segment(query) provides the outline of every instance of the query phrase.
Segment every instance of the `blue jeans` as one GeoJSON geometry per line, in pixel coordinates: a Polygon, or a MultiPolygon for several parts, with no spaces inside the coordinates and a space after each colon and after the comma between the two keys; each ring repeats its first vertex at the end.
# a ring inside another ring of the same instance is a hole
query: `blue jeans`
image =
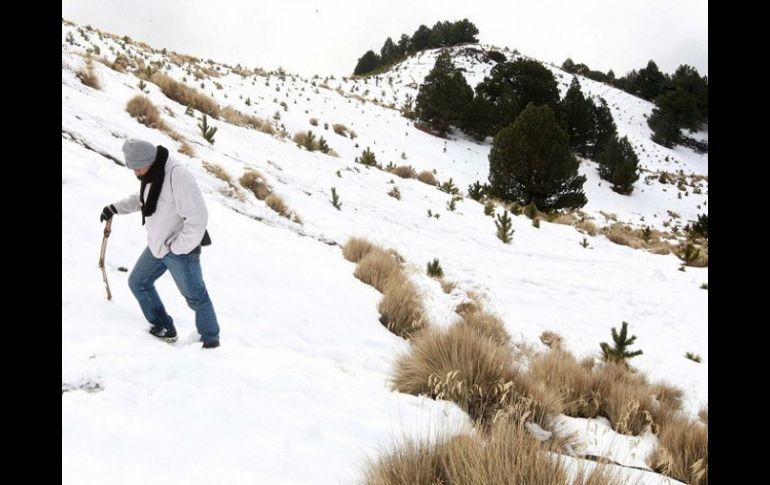
{"type": "Polygon", "coordinates": [[[195,319],[197,330],[203,342],[219,341],[219,327],[214,309],[203,281],[200,263],[200,248],[188,254],[178,255],[170,253],[160,259],[155,258],[147,247],[140,256],[129,278],[129,287],[136,298],[146,319],[154,326],[174,328],[173,319],[168,315],[160,298],[155,288],[154,282],[168,270],[169,270],[180,292],[184,296],[189,307],[195,311],[195,319]]]}

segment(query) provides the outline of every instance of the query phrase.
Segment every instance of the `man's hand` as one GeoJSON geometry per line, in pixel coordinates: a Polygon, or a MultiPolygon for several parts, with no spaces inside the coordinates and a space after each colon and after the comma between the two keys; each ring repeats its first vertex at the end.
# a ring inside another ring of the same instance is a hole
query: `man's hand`
{"type": "Polygon", "coordinates": [[[114,205],[110,204],[110,205],[104,207],[100,216],[100,222],[103,222],[109,220],[113,217],[113,215],[117,214],[117,210],[115,209],[114,205]]]}

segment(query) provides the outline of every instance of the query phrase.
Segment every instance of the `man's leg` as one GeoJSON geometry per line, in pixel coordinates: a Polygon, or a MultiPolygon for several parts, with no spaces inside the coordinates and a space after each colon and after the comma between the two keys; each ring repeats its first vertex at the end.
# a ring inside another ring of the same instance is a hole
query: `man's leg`
{"type": "Polygon", "coordinates": [[[129,287],[137,300],[145,317],[153,327],[174,329],[173,320],[167,313],[161,300],[155,288],[154,283],[167,269],[162,260],[154,257],[147,247],[140,256],[129,277],[129,287]]]}
{"type": "Polygon", "coordinates": [[[189,307],[195,311],[196,327],[204,343],[218,342],[220,330],[214,309],[203,280],[200,262],[200,252],[197,250],[189,254],[181,255],[169,254],[163,258],[163,262],[169,270],[179,290],[186,300],[189,307]]]}

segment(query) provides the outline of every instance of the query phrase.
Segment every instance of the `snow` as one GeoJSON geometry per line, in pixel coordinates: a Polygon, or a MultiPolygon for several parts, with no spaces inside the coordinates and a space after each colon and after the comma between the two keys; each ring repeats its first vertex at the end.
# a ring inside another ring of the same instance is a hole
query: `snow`
{"type": "MultiPolygon", "coordinates": [[[[72,389],[62,395],[62,483],[358,483],[364,459],[398,437],[469,432],[468,416],[453,404],[391,391],[392,363],[409,345],[378,323],[378,292],[353,277],[354,265],[342,257],[341,247],[349,237],[365,237],[404,256],[407,274],[420,290],[432,324],[445,327],[458,319],[453,309],[473,291],[482,294],[487,309],[501,315],[511,336],[544,349],[537,338],[545,329],[558,332],[575,355],[598,355],[599,342],[610,340],[610,329],[626,321],[644,353],[631,362],[653,380],[668,382],[685,390],[685,411],[694,416],[708,401],[708,293],[698,287],[708,281],[708,267],[678,271],[680,260],[613,244],[603,236],[588,237],[589,249],[579,245],[584,236],[571,227],[543,222],[538,230],[523,216],[513,216],[514,240],[506,246],[496,238],[493,218],[484,215],[482,205],[466,197],[452,213],[445,207],[451,196],[428,185],[353,163],[364,148],[371,147],[380,163],[410,164],[419,171],[435,169],[440,182],[451,178],[460,190],[487,179],[489,143],[479,143],[459,133],[444,141],[415,129],[398,111],[339,95],[334,88],[355,94],[402,102],[433,66],[434,50],[398,65],[392,87],[384,74],[376,80],[327,80],[330,89],[316,88],[324,79],[227,75],[205,81],[207,94],[248,114],[271,120],[277,109],[289,134],[310,129],[327,140],[339,158],[300,149],[293,142],[209,119],[218,129],[213,146],[202,139],[193,117],[149,82],[146,95],[161,111],[164,121],[187,140],[197,153],[194,159],[178,153],[179,144],[162,132],[140,125],[124,111],[127,101],[139,92],[137,78],[93,62],[103,88],[96,91],[81,84],[74,73],[84,65],[81,55],[91,43],[112,60],[116,41],[90,33],[87,44],[74,26],[62,25],[62,383],[72,389]],[[108,302],[97,262],[104,227],[96,222],[102,207],[138,189],[134,174],[103,155],[122,160],[122,142],[134,136],[165,146],[196,175],[208,206],[212,244],[201,257],[204,277],[222,328],[222,347],[204,352],[197,341],[193,315],[167,275],[157,281],[158,290],[179,331],[180,341],[171,345],[154,340],[127,286],[128,270],[146,245],[139,214],[115,217],[105,259],[114,300],[108,302]],[[273,189],[302,220],[301,225],[281,217],[248,192],[242,202],[221,194],[226,184],[202,169],[202,160],[221,165],[235,180],[249,167],[259,170],[273,189]],[[458,285],[449,295],[425,271],[425,264],[439,257],[446,279],[458,285]],[[334,134],[330,125],[342,122],[359,135],[355,140],[334,134]],[[334,186],[343,204],[339,211],[329,201],[334,186]],[[702,355],[702,364],[683,358],[687,351],[702,355]],[[401,190],[401,201],[387,196],[394,184],[401,190]],[[71,31],[79,46],[64,41],[71,31]],[[287,102],[288,112],[272,99],[287,102]],[[441,218],[427,217],[428,208],[441,218]]],[[[621,221],[659,226],[671,209],[688,221],[707,211],[708,181],[702,193],[676,198],[676,186],[638,181],[631,197],[618,195],[597,177],[595,162],[584,160],[580,169],[586,176],[587,212],[602,222],[599,211],[616,214],[621,221]]],[[[652,143],[644,118],[653,105],[592,80],[580,79],[585,91],[608,101],[621,134],[630,137],[645,168],[708,175],[708,157],[683,148],[670,150],[652,143]]],[[[649,438],[625,445],[615,460],[643,467],[649,438]]],[[[491,65],[464,62],[471,85],[481,81],[491,65]]],[[[600,424],[576,420],[584,435],[610,439],[600,424]]],[[[201,85],[181,68],[166,63],[168,75],[201,85]]],[[[648,473],[642,483],[658,483],[660,476],[648,473]]],[[[162,53],[147,53],[150,60],[163,59],[162,53]]],[[[563,92],[572,77],[560,79],[563,92]]]]}

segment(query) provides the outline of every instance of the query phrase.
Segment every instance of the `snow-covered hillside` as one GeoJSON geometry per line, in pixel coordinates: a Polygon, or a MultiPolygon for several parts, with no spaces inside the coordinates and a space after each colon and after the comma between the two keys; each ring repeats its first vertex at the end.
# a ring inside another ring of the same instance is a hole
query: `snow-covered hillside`
{"type": "MultiPolygon", "coordinates": [[[[451,212],[446,208],[451,196],[426,184],[353,162],[369,146],[380,162],[436,171],[439,181],[453,180],[463,193],[472,181],[487,181],[489,143],[479,143],[459,133],[442,140],[416,129],[397,109],[432,67],[436,51],[427,51],[396,66],[392,72],[367,79],[302,78],[288,73],[253,73],[202,60],[197,65],[218,74],[195,79],[196,66],[171,62],[181,57],[62,23],[62,483],[358,483],[364,460],[398,437],[460,432],[469,428],[469,418],[455,404],[393,392],[388,385],[394,360],[409,344],[380,325],[377,303],[382,295],[353,276],[355,265],[342,258],[341,246],[351,237],[365,237],[404,256],[410,279],[419,287],[434,325],[447,326],[458,318],[454,310],[472,291],[483,295],[487,308],[500,314],[513,338],[543,349],[537,337],[546,329],[558,332],[575,355],[597,354],[600,342],[610,341],[610,328],[627,321],[644,353],[632,362],[653,380],[664,380],[685,390],[685,410],[694,415],[708,401],[708,292],[699,287],[708,281],[708,268],[679,269],[680,259],[616,245],[603,236],[587,237],[589,248],[580,246],[584,236],[571,226],[542,222],[538,229],[525,216],[515,216],[513,241],[506,245],[496,238],[494,220],[484,214],[483,205],[466,197],[451,212]],[[139,214],[115,217],[105,260],[114,301],[107,301],[97,263],[103,228],[97,218],[103,206],[139,189],[135,176],[120,164],[124,140],[137,137],[165,146],[193,172],[205,195],[213,245],[204,249],[201,266],[222,330],[222,347],[212,352],[199,349],[193,314],[166,275],[157,287],[183,338],[171,346],[154,340],[127,285],[128,273],[146,244],[139,214]],[[146,95],[159,109],[164,122],[194,149],[194,158],[178,153],[181,143],[138,122],[125,111],[128,100],[140,93],[138,77],[92,62],[102,89],[85,86],[76,75],[86,64],[84,54],[96,47],[109,64],[118,55],[143,57],[143,62],[210,95],[218,103],[267,120],[291,134],[309,130],[325,138],[338,157],[302,150],[292,140],[209,119],[218,129],[213,146],[203,139],[197,126],[200,115],[186,116],[186,107],[166,97],[154,83],[146,82],[146,95]],[[227,195],[227,185],[203,168],[202,161],[222,166],[235,180],[250,168],[256,168],[302,223],[283,218],[246,190],[242,201],[227,195]],[[448,294],[425,273],[425,264],[437,257],[456,288],[448,294]],[[357,137],[335,135],[333,125],[342,123],[357,137]],[[330,204],[332,186],[341,197],[341,211],[330,204]],[[703,356],[702,364],[683,358],[686,351],[703,356]],[[387,195],[396,186],[402,198],[387,195]]],[[[602,211],[623,221],[660,227],[677,212],[681,225],[707,211],[708,181],[701,179],[702,191],[677,198],[677,186],[639,180],[631,197],[618,195],[598,179],[595,162],[583,161],[580,171],[588,176],[586,212],[603,222],[602,211]]],[[[584,92],[607,99],[621,135],[629,136],[645,169],[708,176],[708,157],[684,148],[669,150],[651,142],[645,119],[653,105],[603,84],[581,78],[584,92]]],[[[645,467],[637,445],[647,450],[655,436],[634,439],[594,429],[600,443],[612,443],[617,461],[645,467]]],[[[473,87],[492,66],[460,56],[456,59],[473,87]]],[[[572,76],[551,66],[564,93],[572,76]]],[[[670,483],[651,473],[639,475],[644,483],[670,483]]]]}

